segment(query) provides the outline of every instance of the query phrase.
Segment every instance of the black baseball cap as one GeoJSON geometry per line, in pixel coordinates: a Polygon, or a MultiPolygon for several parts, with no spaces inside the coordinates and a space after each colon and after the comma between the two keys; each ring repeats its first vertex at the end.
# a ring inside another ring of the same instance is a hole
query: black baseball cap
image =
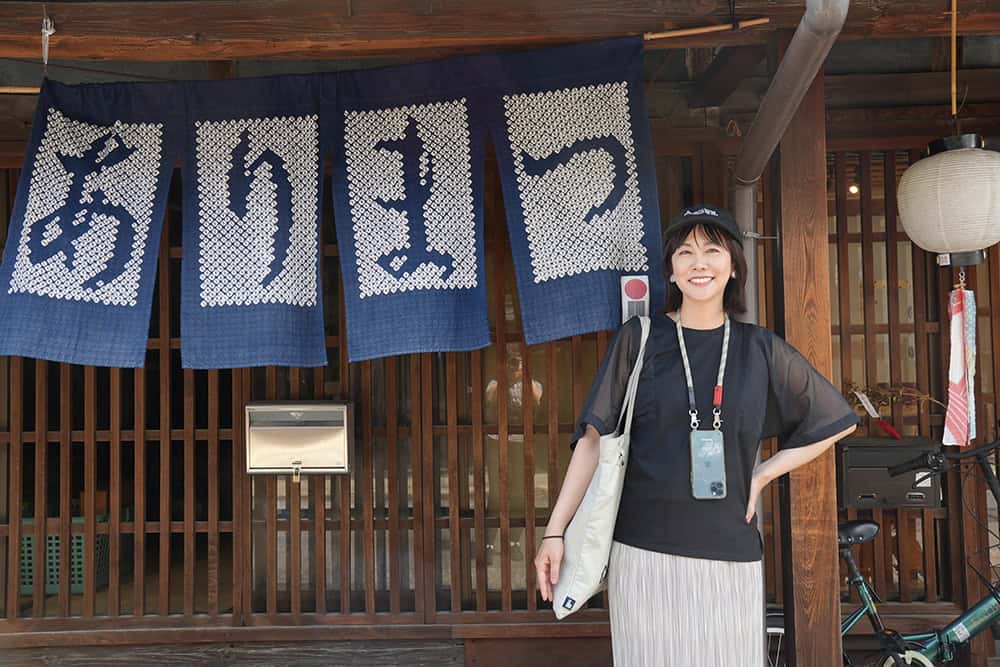
{"type": "Polygon", "coordinates": [[[685,207],[680,213],[669,222],[664,232],[665,237],[671,235],[678,231],[690,228],[696,225],[711,225],[717,227],[739,242],[743,242],[743,235],[731,213],[725,209],[703,205],[685,207]]]}

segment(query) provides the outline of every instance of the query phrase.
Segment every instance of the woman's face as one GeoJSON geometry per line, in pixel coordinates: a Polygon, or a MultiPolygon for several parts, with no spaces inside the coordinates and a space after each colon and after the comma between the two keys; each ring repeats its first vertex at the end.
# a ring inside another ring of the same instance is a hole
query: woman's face
{"type": "Polygon", "coordinates": [[[699,227],[695,227],[671,257],[672,276],[684,299],[700,302],[717,302],[722,309],[724,291],[733,271],[732,257],[726,246],[711,241],[699,227]]]}

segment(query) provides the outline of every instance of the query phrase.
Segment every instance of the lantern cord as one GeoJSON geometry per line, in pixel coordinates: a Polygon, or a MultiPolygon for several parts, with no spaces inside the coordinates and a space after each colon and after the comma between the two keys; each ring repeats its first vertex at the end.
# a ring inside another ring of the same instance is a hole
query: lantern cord
{"type": "Polygon", "coordinates": [[[951,114],[957,125],[957,57],[957,0],[952,0],[951,5],[951,104],[951,114]]]}

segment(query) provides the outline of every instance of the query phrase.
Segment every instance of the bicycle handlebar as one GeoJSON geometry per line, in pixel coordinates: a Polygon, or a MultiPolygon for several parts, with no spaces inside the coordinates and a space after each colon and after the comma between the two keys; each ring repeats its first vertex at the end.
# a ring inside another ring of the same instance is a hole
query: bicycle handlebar
{"type": "Polygon", "coordinates": [[[893,477],[901,475],[914,470],[924,469],[939,473],[946,469],[946,461],[956,461],[964,459],[978,459],[1000,448],[1000,439],[970,450],[951,452],[942,450],[931,452],[925,452],[912,459],[888,468],[888,474],[893,477]]]}
{"type": "Polygon", "coordinates": [[[934,470],[939,461],[939,453],[935,452],[925,452],[910,460],[891,467],[888,470],[889,476],[894,477],[919,469],[927,469],[934,470]]]}

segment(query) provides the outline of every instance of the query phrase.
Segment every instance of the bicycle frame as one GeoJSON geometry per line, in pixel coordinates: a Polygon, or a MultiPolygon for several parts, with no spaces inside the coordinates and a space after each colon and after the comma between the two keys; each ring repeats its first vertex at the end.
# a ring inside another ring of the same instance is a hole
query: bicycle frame
{"type": "MultiPolygon", "coordinates": [[[[862,605],[841,621],[841,636],[846,636],[855,625],[867,616],[876,634],[881,634],[885,629],[877,609],[874,592],[865,580],[855,568],[851,568],[854,559],[848,562],[849,568],[854,570],[850,584],[858,592],[862,605]]],[[[932,660],[940,658],[948,660],[953,659],[952,642],[947,641],[943,634],[935,631],[901,636],[908,646],[920,652],[932,660]]]]}
{"type": "MultiPolygon", "coordinates": [[[[937,631],[904,635],[899,635],[909,649],[914,650],[930,660],[953,661],[955,653],[955,648],[968,642],[972,637],[989,628],[992,623],[1000,618],[1000,595],[991,591],[981,600],[942,629],[937,631]]],[[[841,556],[846,560],[850,578],[850,585],[857,591],[862,605],[843,620],[841,626],[842,637],[867,615],[877,635],[886,631],[877,609],[874,592],[857,568],[849,547],[841,550],[841,556]]],[[[983,472],[990,491],[1000,504],[1000,483],[987,458],[989,453],[1000,446],[1000,440],[970,452],[959,454],[951,454],[949,458],[974,458],[983,472]]]]}
{"type": "Polygon", "coordinates": [[[940,659],[950,662],[954,657],[954,648],[968,642],[970,638],[989,628],[992,622],[1000,618],[1000,602],[994,594],[990,593],[971,608],[962,614],[941,630],[935,633],[924,633],[924,637],[930,636],[924,641],[920,641],[918,636],[903,635],[909,644],[912,639],[922,647],[916,649],[923,655],[931,660],[940,659]]]}
{"type": "Polygon", "coordinates": [[[859,594],[862,605],[848,616],[841,621],[841,636],[846,636],[861,619],[867,616],[876,632],[884,631],[884,626],[878,613],[873,592],[859,572],[856,576],[852,572],[851,584],[859,594]]]}
{"type": "MultiPolygon", "coordinates": [[[[954,659],[955,648],[968,642],[971,637],[989,628],[992,622],[1000,618],[1000,601],[990,593],[974,606],[939,631],[901,635],[907,646],[931,660],[939,660],[950,661],[954,659]]],[[[842,636],[846,636],[866,615],[877,634],[885,630],[879,614],[873,591],[862,576],[852,577],[851,584],[859,594],[862,604],[843,620],[841,626],[842,636]]]]}

